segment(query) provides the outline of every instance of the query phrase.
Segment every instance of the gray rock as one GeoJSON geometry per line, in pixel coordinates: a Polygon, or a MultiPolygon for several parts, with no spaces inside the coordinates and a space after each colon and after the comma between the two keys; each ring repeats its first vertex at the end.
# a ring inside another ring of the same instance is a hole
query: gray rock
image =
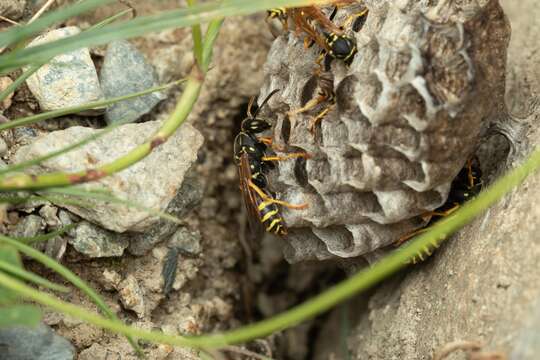
{"type": "MultiPolygon", "coordinates": [[[[1,102],[0,103],[0,113],[4,112],[6,110],[11,106],[12,102],[13,93],[11,93],[1,102]]],[[[0,77],[0,92],[5,90],[8,86],[10,86],[13,82],[10,77],[4,76],[5,77],[0,77]]],[[[1,10],[0,9],[0,14],[2,14],[1,10]]]]}
{"type": "MultiPolygon", "coordinates": [[[[108,46],[103,65],[100,72],[100,79],[103,91],[107,98],[117,97],[144,90],[155,86],[159,84],[155,69],[146,60],[143,55],[131,44],[128,41],[121,40],[111,42],[108,46]]],[[[110,105],[107,109],[105,117],[106,121],[110,124],[122,120],[133,122],[152,110],[155,105],[165,98],[164,93],[156,92],[147,95],[120,102],[110,105]]]]}
{"type": "Polygon", "coordinates": [[[0,360],[73,360],[75,355],[75,350],[71,343],[64,338],[55,334],[49,326],[41,324],[34,328],[22,327],[16,327],[4,329],[0,329],[0,347],[3,351],[0,351],[0,360]]]}
{"type": "Polygon", "coordinates": [[[94,343],[88,348],[81,351],[79,355],[78,360],[95,360],[99,359],[116,360],[121,360],[122,358],[120,354],[114,352],[98,343],[94,343]]]}
{"type": "Polygon", "coordinates": [[[45,221],[48,226],[53,227],[59,227],[61,222],[59,218],[57,216],[58,208],[47,204],[43,206],[42,206],[40,210],[39,209],[39,214],[45,221]]]}
{"type": "MultiPolygon", "coordinates": [[[[82,48],[55,57],[26,80],[28,87],[38,101],[42,110],[55,110],[67,107],[80,105],[103,98],[96,70],[92,61],[88,48],[82,48]]],[[[28,46],[40,45],[52,41],[79,34],[81,29],[72,26],[53,30],[34,39],[28,46]]],[[[83,113],[89,115],[102,113],[101,110],[88,110],[83,113]]]]}
{"type": "MultiPolygon", "coordinates": [[[[189,124],[185,124],[165,143],[154,149],[150,155],[123,171],[96,181],[79,185],[85,189],[105,189],[120,199],[126,199],[149,208],[164,210],[176,196],[183,184],[185,175],[196,159],[198,150],[204,141],[201,134],[189,124]]],[[[156,132],[161,123],[155,121],[137,124],[125,124],[93,142],[61,156],[46,161],[39,166],[28,170],[33,173],[47,171],[74,171],[92,168],[112,161],[128,152],[138,145],[146,141],[150,135],[156,132]]],[[[147,230],[159,221],[159,218],[143,210],[115,203],[110,203],[94,200],[86,200],[93,205],[86,207],[77,205],[55,204],[107,229],[118,232],[133,231],[142,232],[147,230]]],[[[53,132],[18,150],[14,157],[14,162],[19,162],[44,155],[93,134],[98,130],[81,127],[74,127],[53,132]]]]}
{"type": "Polygon", "coordinates": [[[182,227],[177,230],[171,238],[169,242],[169,247],[174,247],[191,254],[196,255],[200,253],[202,249],[200,242],[201,238],[201,234],[197,231],[190,231],[187,227],[182,227]]]}
{"type": "MultiPolygon", "coordinates": [[[[172,235],[179,226],[178,224],[165,219],[159,219],[157,223],[143,233],[128,232],[124,235],[129,241],[129,246],[128,250],[131,254],[138,255],[142,255],[151,249],[160,242],[165,240],[172,235]]],[[[166,210],[168,214],[181,218],[185,215],[199,203],[203,195],[203,190],[199,181],[194,175],[188,175],[174,199],[169,204],[166,210]]]]}
{"type": "Polygon", "coordinates": [[[8,149],[7,145],[5,140],[0,137],[0,155],[4,155],[8,149]]]}
{"type": "Polygon", "coordinates": [[[0,3],[0,15],[1,15],[15,21],[21,18],[24,12],[27,2],[26,0],[2,0],[0,3]]]}
{"type": "Polygon", "coordinates": [[[136,278],[132,275],[128,275],[126,279],[119,284],[119,291],[120,299],[125,308],[132,310],[136,313],[139,318],[143,318],[145,314],[145,305],[143,291],[139,285],[136,278]]]}
{"type": "Polygon", "coordinates": [[[527,318],[526,324],[517,337],[515,344],[510,356],[510,360],[533,360],[537,358],[540,353],[540,299],[530,308],[531,316],[527,318]]]}
{"type": "Polygon", "coordinates": [[[43,230],[44,226],[42,218],[36,215],[31,214],[22,218],[16,226],[12,234],[15,237],[33,237],[39,234],[43,230]]]}
{"type": "MultiPolygon", "coordinates": [[[[476,1],[465,1],[466,5],[441,6],[432,2],[407,0],[397,1],[363,1],[369,10],[367,21],[360,32],[347,32],[356,39],[358,51],[349,67],[337,60],[332,62],[330,71],[321,74],[328,81],[320,81],[314,74],[319,49],[315,46],[306,51],[301,37],[289,31],[276,39],[269,53],[265,68],[266,78],[260,94],[259,101],[276,88],[280,90],[260,113],[274,123],[273,138],[275,144],[291,151],[306,151],[313,156],[306,161],[283,161],[278,164],[279,171],[269,177],[271,188],[281,199],[291,203],[308,203],[309,207],[303,211],[283,209],[283,217],[290,230],[287,239],[294,248],[288,261],[364,256],[395,241],[412,230],[426,225],[417,217],[440,206],[446,201],[451,182],[475,150],[492,116],[500,110],[503,102],[507,43],[510,35],[508,23],[496,1],[481,1],[482,6],[476,6],[476,1]],[[336,96],[336,104],[312,134],[308,129],[313,118],[330,104],[326,102],[309,111],[293,116],[285,111],[298,109],[319,92],[319,85],[328,83],[336,96]]],[[[337,11],[335,22],[340,25],[355,9],[353,5],[337,11]]]]}
{"type": "Polygon", "coordinates": [[[121,256],[128,245],[128,241],[117,233],[106,230],[86,221],[82,221],[76,227],[74,237],[68,240],[69,244],[73,246],[77,251],[89,257],[95,258],[98,257],[106,257],[121,256]]]}

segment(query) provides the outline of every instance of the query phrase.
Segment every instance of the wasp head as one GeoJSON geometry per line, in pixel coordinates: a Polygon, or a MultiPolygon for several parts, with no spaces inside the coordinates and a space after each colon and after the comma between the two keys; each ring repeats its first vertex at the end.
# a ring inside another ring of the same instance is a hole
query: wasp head
{"type": "Polygon", "coordinates": [[[326,34],[326,42],[329,49],[329,55],[334,58],[339,59],[346,61],[351,60],[357,50],[356,45],[354,39],[345,35],[340,35],[333,33],[329,33],[331,34],[326,34]]]}

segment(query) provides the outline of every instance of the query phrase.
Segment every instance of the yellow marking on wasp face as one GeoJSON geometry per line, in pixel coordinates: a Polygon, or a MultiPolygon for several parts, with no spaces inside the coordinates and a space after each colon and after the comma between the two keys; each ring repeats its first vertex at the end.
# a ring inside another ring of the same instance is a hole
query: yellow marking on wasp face
{"type": "Polygon", "coordinates": [[[271,223],[266,229],[266,231],[271,232],[271,229],[275,226],[281,222],[281,218],[276,218],[278,219],[274,219],[271,223]]]}
{"type": "Polygon", "coordinates": [[[262,222],[266,222],[267,220],[279,212],[278,211],[276,208],[275,210],[273,210],[265,214],[261,220],[262,222]]]}

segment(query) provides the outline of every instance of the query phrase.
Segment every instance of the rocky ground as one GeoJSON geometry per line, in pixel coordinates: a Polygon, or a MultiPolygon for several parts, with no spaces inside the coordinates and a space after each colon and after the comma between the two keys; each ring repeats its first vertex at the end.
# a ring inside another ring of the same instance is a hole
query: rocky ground
{"type": "MultiPolygon", "coordinates": [[[[116,204],[93,203],[92,207],[74,205],[60,206],[52,200],[39,202],[9,210],[1,231],[16,236],[33,236],[76,222],[74,230],[47,243],[42,249],[78,274],[103,296],[110,307],[126,322],[145,329],[160,329],[171,334],[197,334],[227,329],[277,313],[309,297],[344,276],[334,264],[323,262],[288,265],[283,259],[280,240],[270,237],[257,244],[250,241],[232,156],[232,143],[251,96],[258,94],[263,78],[262,70],[272,39],[262,16],[227,19],[215,47],[214,62],[199,100],[183,129],[151,157],[127,171],[99,183],[119,197],[132,199],[149,207],[167,205],[167,211],[181,218],[182,225],[160,220],[146,212],[116,204]],[[176,274],[173,281],[171,275],[162,276],[164,266],[176,274]]],[[[497,352],[515,359],[532,359],[540,350],[537,335],[540,330],[540,279],[535,265],[540,261],[540,245],[536,235],[540,211],[535,204],[539,175],[530,177],[525,184],[457,234],[428,261],[399,274],[371,292],[349,302],[325,318],[248,345],[247,349],[279,359],[430,359],[434,352],[456,341],[480,342],[483,352],[497,352]]],[[[75,59],[89,86],[59,104],[39,90],[54,69],[43,69],[41,81],[27,83],[0,106],[2,122],[38,112],[40,108],[70,105],[70,101],[87,101],[137,91],[153,85],[178,80],[187,74],[193,62],[189,29],[181,29],[154,34],[79,53],[75,59]],[[119,77],[122,68],[130,70],[119,77]]],[[[60,161],[47,161],[40,170],[72,170],[82,162],[83,166],[109,161],[139,142],[171,111],[180,92],[175,88],[97,113],[84,113],[0,134],[0,166],[46,153],[116,121],[144,120],[127,126],[60,161]]],[[[505,164],[498,153],[487,175],[490,182],[507,168],[518,164],[540,141],[534,125],[539,116],[540,75],[538,48],[540,6],[533,0],[519,1],[501,0],[513,28],[508,57],[506,101],[509,113],[525,131],[515,152],[505,164]]],[[[36,358],[72,359],[136,359],[125,339],[57,313],[46,313],[43,327],[28,335],[6,331],[0,338],[11,345],[33,343],[27,350],[36,358]]],[[[151,359],[196,359],[191,351],[164,346],[142,344],[151,359]]],[[[0,11],[15,20],[32,16],[31,2],[12,0],[0,4],[0,11]]],[[[121,4],[63,23],[83,29],[123,9],[121,4]]],[[[131,1],[140,15],[178,6],[176,1],[148,2],[131,1]]],[[[95,306],[75,288],[62,299],[96,311],[95,306]]],[[[30,261],[26,267],[61,283],[62,279],[30,261]]],[[[12,80],[6,76],[0,79],[0,90],[12,80]]],[[[449,360],[465,358],[462,352],[449,356],[449,360]]],[[[50,82],[47,89],[70,84],[50,82]]],[[[248,359],[232,352],[230,359],[248,359]]]]}

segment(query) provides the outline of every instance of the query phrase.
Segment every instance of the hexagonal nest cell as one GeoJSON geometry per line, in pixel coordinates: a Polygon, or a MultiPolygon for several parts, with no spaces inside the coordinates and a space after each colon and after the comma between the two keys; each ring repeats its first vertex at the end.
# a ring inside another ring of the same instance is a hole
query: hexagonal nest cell
{"type": "Polygon", "coordinates": [[[418,1],[414,0],[386,1],[365,0],[362,4],[340,7],[334,20],[337,25],[364,5],[370,10],[361,31],[345,30],[347,35],[354,37],[358,50],[350,65],[334,58],[327,72],[317,73],[316,60],[321,49],[316,46],[305,48],[303,35],[292,30],[284,32],[275,39],[265,66],[265,81],[260,94],[261,100],[274,89],[280,89],[261,113],[275,124],[272,133],[274,144],[289,151],[307,151],[312,158],[282,161],[270,177],[271,188],[283,200],[293,203],[310,203],[306,210],[282,210],[288,229],[286,257],[291,262],[312,259],[368,257],[376,250],[387,247],[404,235],[426,224],[421,215],[445,203],[453,179],[474,152],[490,120],[503,104],[506,51],[510,33],[508,22],[497,1],[418,1]],[[308,111],[296,114],[291,114],[317,95],[324,82],[334,90],[335,104],[324,101],[308,111]],[[326,108],[330,110],[311,132],[309,128],[314,117],[326,108]]]}

